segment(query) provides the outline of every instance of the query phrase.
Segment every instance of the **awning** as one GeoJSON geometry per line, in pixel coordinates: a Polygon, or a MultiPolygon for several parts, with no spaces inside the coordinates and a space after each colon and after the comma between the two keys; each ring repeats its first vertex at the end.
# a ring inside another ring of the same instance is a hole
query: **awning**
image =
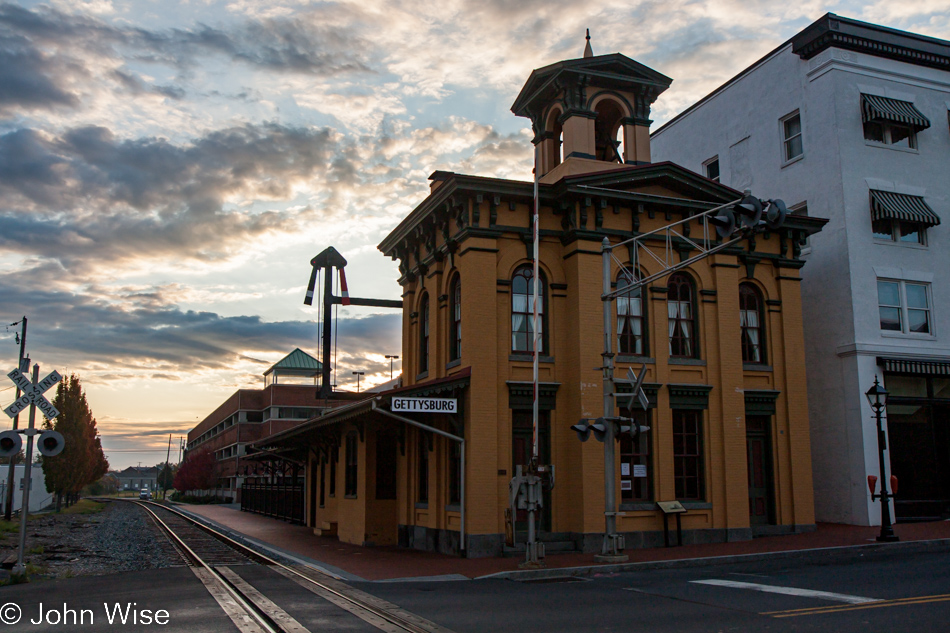
{"type": "Polygon", "coordinates": [[[917,132],[930,127],[931,123],[912,103],[875,95],[862,94],[862,114],[864,122],[875,121],[888,121],[910,126],[917,132]]]}
{"type": "Polygon", "coordinates": [[[926,226],[935,226],[941,223],[939,216],[928,206],[923,197],[871,189],[870,193],[871,197],[871,215],[873,220],[888,219],[894,219],[920,223],[926,226]]]}
{"type": "Polygon", "coordinates": [[[886,373],[917,375],[928,376],[950,376],[950,359],[922,359],[918,360],[912,359],[889,358],[885,357],[877,357],[877,364],[883,367],[886,373]]]}

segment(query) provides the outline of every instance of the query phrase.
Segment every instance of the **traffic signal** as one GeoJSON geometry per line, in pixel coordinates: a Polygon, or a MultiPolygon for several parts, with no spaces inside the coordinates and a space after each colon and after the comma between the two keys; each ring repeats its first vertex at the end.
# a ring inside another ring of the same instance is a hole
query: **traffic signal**
{"type": "Polygon", "coordinates": [[[759,224],[763,211],[762,201],[750,195],[745,195],[741,201],[734,206],[735,211],[739,214],[742,226],[746,228],[756,228],[759,224]]]}
{"type": "Polygon", "coordinates": [[[785,203],[780,199],[776,199],[767,201],[767,206],[764,212],[766,226],[771,230],[776,230],[782,226],[788,212],[785,203]]]}
{"type": "Polygon", "coordinates": [[[715,215],[709,215],[708,221],[713,224],[720,238],[725,239],[732,235],[736,229],[736,217],[734,212],[730,209],[722,209],[715,215]]]}
{"type": "Polygon", "coordinates": [[[10,430],[0,433],[0,457],[10,457],[17,454],[21,450],[22,442],[20,435],[15,431],[10,430]]]}
{"type": "Polygon", "coordinates": [[[64,448],[64,438],[59,432],[52,430],[46,430],[39,437],[37,444],[39,452],[43,455],[49,457],[55,456],[62,452],[64,448]]]}
{"type": "Polygon", "coordinates": [[[576,432],[581,442],[585,442],[589,439],[591,431],[590,430],[590,423],[589,419],[582,419],[576,424],[571,426],[571,429],[576,432]]]}
{"type": "Polygon", "coordinates": [[[604,443],[607,429],[607,422],[602,418],[597,418],[594,423],[589,426],[596,440],[604,443]]]}

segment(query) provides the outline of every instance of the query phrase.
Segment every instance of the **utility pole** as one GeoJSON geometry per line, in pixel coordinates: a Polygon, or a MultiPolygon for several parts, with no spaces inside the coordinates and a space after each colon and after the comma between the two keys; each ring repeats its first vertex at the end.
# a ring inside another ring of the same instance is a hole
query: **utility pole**
{"type": "MultiPolygon", "coordinates": [[[[15,476],[16,454],[10,456],[5,498],[4,520],[11,521],[14,490],[15,476]]],[[[22,327],[22,331],[20,337],[20,342],[18,366],[21,372],[27,373],[30,368],[23,366],[27,327],[27,317],[25,316],[21,319],[22,327]]],[[[14,416],[13,427],[14,430],[18,429],[19,415],[14,416]]],[[[18,385],[16,392],[17,401],[21,396],[21,391],[18,385]]]]}
{"type": "Polygon", "coordinates": [[[167,483],[163,475],[166,469],[168,469],[170,475],[170,466],[169,462],[170,458],[170,450],[172,434],[170,432],[169,437],[165,464],[159,476],[163,479],[161,483],[163,492],[162,499],[165,500],[167,491],[167,483]]]}

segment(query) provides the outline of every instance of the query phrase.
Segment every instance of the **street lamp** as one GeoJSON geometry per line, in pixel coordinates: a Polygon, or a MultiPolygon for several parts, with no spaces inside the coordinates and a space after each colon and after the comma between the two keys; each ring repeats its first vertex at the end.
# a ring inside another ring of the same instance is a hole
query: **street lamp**
{"type": "Polygon", "coordinates": [[[391,381],[393,378],[393,361],[400,358],[399,357],[398,355],[385,355],[385,358],[390,360],[391,368],[391,377],[390,375],[391,381]]]}
{"type": "Polygon", "coordinates": [[[358,394],[360,391],[360,376],[365,375],[365,371],[353,371],[352,374],[356,376],[357,376],[357,388],[358,394]]]}
{"type": "Polygon", "coordinates": [[[875,494],[872,487],[872,500],[879,498],[881,502],[882,521],[880,534],[876,540],[880,542],[892,542],[899,541],[899,537],[894,534],[891,522],[889,500],[894,496],[888,493],[887,482],[885,475],[885,465],[884,452],[887,448],[886,439],[882,418],[882,413],[886,405],[888,393],[879,383],[876,375],[874,384],[865,394],[870,405],[874,412],[877,424],[879,461],[881,488],[881,494],[875,494]]]}

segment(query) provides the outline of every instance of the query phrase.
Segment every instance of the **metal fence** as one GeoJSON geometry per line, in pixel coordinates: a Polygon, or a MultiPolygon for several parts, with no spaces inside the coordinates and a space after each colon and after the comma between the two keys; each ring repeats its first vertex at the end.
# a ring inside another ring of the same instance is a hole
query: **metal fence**
{"type": "Polygon", "coordinates": [[[241,510],[302,524],[304,520],[304,488],[303,483],[243,483],[241,490],[241,510]]]}

